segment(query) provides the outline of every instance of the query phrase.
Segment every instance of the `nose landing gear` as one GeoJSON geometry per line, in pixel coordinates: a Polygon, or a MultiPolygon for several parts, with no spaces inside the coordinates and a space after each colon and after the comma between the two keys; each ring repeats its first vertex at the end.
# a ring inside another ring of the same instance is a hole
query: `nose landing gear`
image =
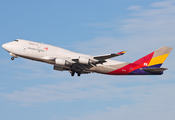
{"type": "Polygon", "coordinates": [[[13,59],[20,57],[13,53],[10,53],[11,57],[12,55],[11,60],[15,60],[13,59]]]}
{"type": "Polygon", "coordinates": [[[14,57],[11,57],[11,60],[14,60],[14,57]]]}

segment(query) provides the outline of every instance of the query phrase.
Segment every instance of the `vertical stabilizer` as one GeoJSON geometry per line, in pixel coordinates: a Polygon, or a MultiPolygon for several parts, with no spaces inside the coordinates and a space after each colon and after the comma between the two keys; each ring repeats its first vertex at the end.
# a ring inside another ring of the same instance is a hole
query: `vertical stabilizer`
{"type": "Polygon", "coordinates": [[[163,63],[168,56],[171,51],[173,48],[164,46],[155,51],[149,54],[134,62],[134,64],[135,64],[145,67],[149,67],[160,68],[163,63]]]}

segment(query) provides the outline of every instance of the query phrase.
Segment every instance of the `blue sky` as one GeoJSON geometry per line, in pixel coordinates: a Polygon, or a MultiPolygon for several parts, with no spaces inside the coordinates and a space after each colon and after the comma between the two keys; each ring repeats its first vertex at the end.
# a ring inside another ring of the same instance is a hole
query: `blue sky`
{"type": "MultiPolygon", "coordinates": [[[[41,120],[99,120],[114,120],[118,119],[127,120],[153,120],[157,119],[162,120],[174,120],[175,116],[175,93],[175,80],[174,49],[162,66],[169,68],[163,76],[109,76],[97,74],[93,74],[71,77],[70,73],[54,71],[53,66],[43,63],[27,60],[20,58],[11,61],[8,53],[0,47],[1,58],[0,61],[0,71],[1,75],[0,84],[0,119],[5,120],[41,120]]],[[[83,1],[79,0],[73,1],[67,1],[51,0],[47,1],[35,0],[25,1],[19,0],[11,1],[0,1],[0,44],[6,43],[19,38],[50,44],[68,49],[77,52],[93,55],[98,55],[111,53],[126,50],[127,52],[124,56],[114,58],[114,59],[128,62],[132,62],[157,49],[163,46],[175,47],[175,0],[169,0],[103,0],[83,1]]]]}

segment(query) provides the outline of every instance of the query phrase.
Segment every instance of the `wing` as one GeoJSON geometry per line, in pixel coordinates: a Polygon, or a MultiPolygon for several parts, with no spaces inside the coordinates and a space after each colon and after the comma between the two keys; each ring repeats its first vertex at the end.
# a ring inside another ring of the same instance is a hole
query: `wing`
{"type": "Polygon", "coordinates": [[[42,57],[42,60],[46,61],[55,62],[57,58],[58,59],[62,59],[71,63],[72,64],[76,63],[89,65],[90,64],[90,65],[101,64],[105,62],[106,62],[105,59],[114,58],[112,57],[120,56],[126,53],[126,51],[122,51],[118,53],[114,53],[105,55],[97,56],[93,56],[92,58],[88,58],[82,57],[80,56],[68,59],[66,58],[62,58],[52,57],[48,56],[42,57]],[[90,62],[91,60],[92,64],[91,63],[87,63],[90,62]]]}
{"type": "Polygon", "coordinates": [[[54,70],[62,71],[66,70],[70,72],[71,72],[72,76],[74,76],[74,73],[77,73],[79,77],[81,73],[82,74],[86,74],[91,73],[90,68],[93,68],[91,67],[98,65],[96,64],[101,64],[107,61],[104,60],[107,59],[118,56],[122,55],[127,52],[125,51],[121,51],[123,52],[116,53],[105,55],[100,56],[96,56],[89,58],[88,58],[81,56],[76,57],[72,58],[66,58],[44,57],[41,59],[48,62],[54,64],[54,70]]]}
{"type": "Polygon", "coordinates": [[[95,56],[92,58],[97,59],[103,59],[103,60],[111,58],[118,56],[120,56],[126,53],[126,51],[122,51],[118,53],[106,54],[108,55],[95,56]]]}
{"type": "Polygon", "coordinates": [[[69,71],[70,73],[74,72],[75,73],[84,74],[88,74],[92,72],[89,70],[91,66],[80,64],[75,63],[73,64],[69,67],[64,66],[60,66],[54,65],[53,69],[55,70],[62,71],[69,71]]]}
{"type": "Polygon", "coordinates": [[[85,64],[79,63],[78,59],[73,59],[75,58],[69,59],[64,58],[48,57],[42,57],[42,61],[43,59],[44,61],[49,63],[54,64],[53,70],[54,68],[54,70],[63,71],[71,71],[69,72],[75,71],[76,73],[87,74],[92,72],[88,70],[92,67],[94,66],[90,64],[85,64]]]}

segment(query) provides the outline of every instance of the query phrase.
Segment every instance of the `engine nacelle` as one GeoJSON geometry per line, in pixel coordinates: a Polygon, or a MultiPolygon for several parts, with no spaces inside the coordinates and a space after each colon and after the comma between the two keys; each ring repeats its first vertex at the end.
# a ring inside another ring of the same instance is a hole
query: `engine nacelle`
{"type": "Polygon", "coordinates": [[[57,65],[66,66],[70,66],[72,64],[66,60],[58,58],[57,59],[56,57],[55,62],[57,65]]]}
{"type": "Polygon", "coordinates": [[[89,64],[96,63],[94,61],[88,58],[83,57],[79,57],[78,61],[79,63],[88,65],[89,64]]]}
{"type": "Polygon", "coordinates": [[[57,66],[54,65],[54,69],[53,67],[54,70],[63,71],[63,67],[57,66]]]}

